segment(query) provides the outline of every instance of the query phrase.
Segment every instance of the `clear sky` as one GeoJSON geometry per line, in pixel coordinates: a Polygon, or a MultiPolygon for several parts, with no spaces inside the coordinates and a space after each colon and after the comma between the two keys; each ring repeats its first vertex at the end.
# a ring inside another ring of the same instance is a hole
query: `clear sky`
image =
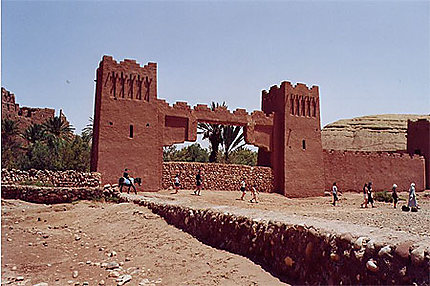
{"type": "Polygon", "coordinates": [[[158,63],[158,96],[170,102],[185,101],[191,104],[226,101],[230,109],[245,108],[249,111],[260,109],[261,91],[285,80],[295,83],[300,82],[320,87],[322,126],[339,119],[365,115],[388,113],[428,114],[430,110],[430,2],[390,1],[329,2],[257,1],[219,2],[193,1],[176,2],[74,1],[42,2],[2,1],[2,85],[15,94],[19,103],[24,106],[61,108],[79,133],[93,113],[95,71],[103,55],[111,55],[117,60],[132,58],[143,64],[150,61],[158,63]]]}

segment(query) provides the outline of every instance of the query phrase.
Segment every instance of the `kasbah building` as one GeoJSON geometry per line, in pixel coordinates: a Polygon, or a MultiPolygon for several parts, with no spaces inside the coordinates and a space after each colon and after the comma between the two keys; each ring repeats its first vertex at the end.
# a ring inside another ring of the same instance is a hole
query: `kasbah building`
{"type": "MultiPolygon", "coordinates": [[[[91,171],[101,172],[103,183],[116,183],[125,167],[131,169],[135,177],[142,177],[144,191],[157,191],[167,186],[173,179],[176,170],[174,165],[179,163],[163,163],[163,146],[197,140],[197,126],[198,122],[243,126],[245,142],[258,147],[258,166],[254,167],[244,166],[239,177],[245,176],[259,184],[264,191],[279,193],[288,197],[303,197],[318,196],[330,188],[335,180],[343,190],[359,190],[363,183],[372,181],[377,190],[388,190],[395,181],[400,190],[407,190],[411,182],[415,182],[417,190],[430,189],[430,124],[428,117],[414,121],[408,121],[406,150],[388,151],[359,151],[323,149],[320,120],[320,99],[318,86],[309,87],[300,83],[294,85],[286,81],[261,92],[261,110],[250,113],[243,109],[237,109],[232,112],[222,107],[212,110],[207,106],[199,104],[192,108],[185,102],[178,102],[172,105],[157,97],[157,63],[149,63],[141,67],[135,60],[116,61],[110,56],[104,56],[96,72],[96,87],[92,152],[91,157],[91,171]]],[[[206,189],[229,189],[234,182],[228,177],[229,169],[222,164],[202,164],[197,167],[190,163],[189,171],[193,176],[198,168],[204,171],[207,184],[206,189]],[[211,172],[226,175],[217,176],[217,185],[211,188],[211,172]]]]}

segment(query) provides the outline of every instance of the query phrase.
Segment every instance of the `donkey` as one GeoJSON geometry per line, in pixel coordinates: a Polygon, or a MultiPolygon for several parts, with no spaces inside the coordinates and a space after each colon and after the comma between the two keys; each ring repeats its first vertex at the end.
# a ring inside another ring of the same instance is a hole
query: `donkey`
{"type": "Polygon", "coordinates": [[[120,192],[122,192],[123,185],[124,186],[128,187],[127,193],[129,193],[131,187],[133,187],[135,194],[137,194],[136,187],[135,189],[134,183],[136,183],[140,186],[141,186],[142,180],[140,177],[134,178],[130,178],[128,179],[130,183],[126,183],[124,177],[120,177],[119,180],[120,192]]]}

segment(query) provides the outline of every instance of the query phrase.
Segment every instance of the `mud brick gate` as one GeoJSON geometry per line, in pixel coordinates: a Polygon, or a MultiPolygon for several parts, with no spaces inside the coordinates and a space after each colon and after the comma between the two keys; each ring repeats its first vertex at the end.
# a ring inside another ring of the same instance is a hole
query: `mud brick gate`
{"type": "Polygon", "coordinates": [[[262,92],[262,111],[254,111],[249,114],[245,109],[237,109],[231,112],[222,107],[212,110],[207,106],[199,104],[192,108],[184,102],[178,102],[171,106],[165,101],[157,98],[157,63],[149,63],[142,67],[134,60],[125,60],[119,63],[109,56],[104,56],[98,67],[96,77],[96,93],[92,151],[91,158],[91,170],[101,172],[103,183],[115,183],[125,168],[131,169],[134,175],[142,177],[146,191],[158,191],[161,187],[163,161],[162,157],[163,147],[186,141],[195,141],[197,137],[197,123],[202,122],[240,126],[244,127],[245,142],[259,147],[258,158],[258,165],[272,167],[274,175],[274,191],[289,196],[307,196],[316,195],[324,189],[322,145],[321,141],[319,95],[317,85],[310,88],[303,84],[292,85],[288,81],[262,92]],[[298,189],[302,190],[300,195],[296,194],[298,189]]]}

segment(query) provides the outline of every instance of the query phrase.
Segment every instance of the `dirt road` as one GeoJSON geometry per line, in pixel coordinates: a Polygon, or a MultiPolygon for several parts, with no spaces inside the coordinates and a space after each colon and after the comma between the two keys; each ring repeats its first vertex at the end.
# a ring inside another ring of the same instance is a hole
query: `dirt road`
{"type": "Polygon", "coordinates": [[[2,285],[34,285],[38,283],[48,283],[48,285],[119,285],[131,278],[125,285],[283,285],[280,281],[246,258],[213,248],[203,244],[188,234],[169,225],[162,219],[145,208],[130,204],[113,204],[83,201],[78,203],[46,206],[11,200],[2,200],[2,285]]]}

